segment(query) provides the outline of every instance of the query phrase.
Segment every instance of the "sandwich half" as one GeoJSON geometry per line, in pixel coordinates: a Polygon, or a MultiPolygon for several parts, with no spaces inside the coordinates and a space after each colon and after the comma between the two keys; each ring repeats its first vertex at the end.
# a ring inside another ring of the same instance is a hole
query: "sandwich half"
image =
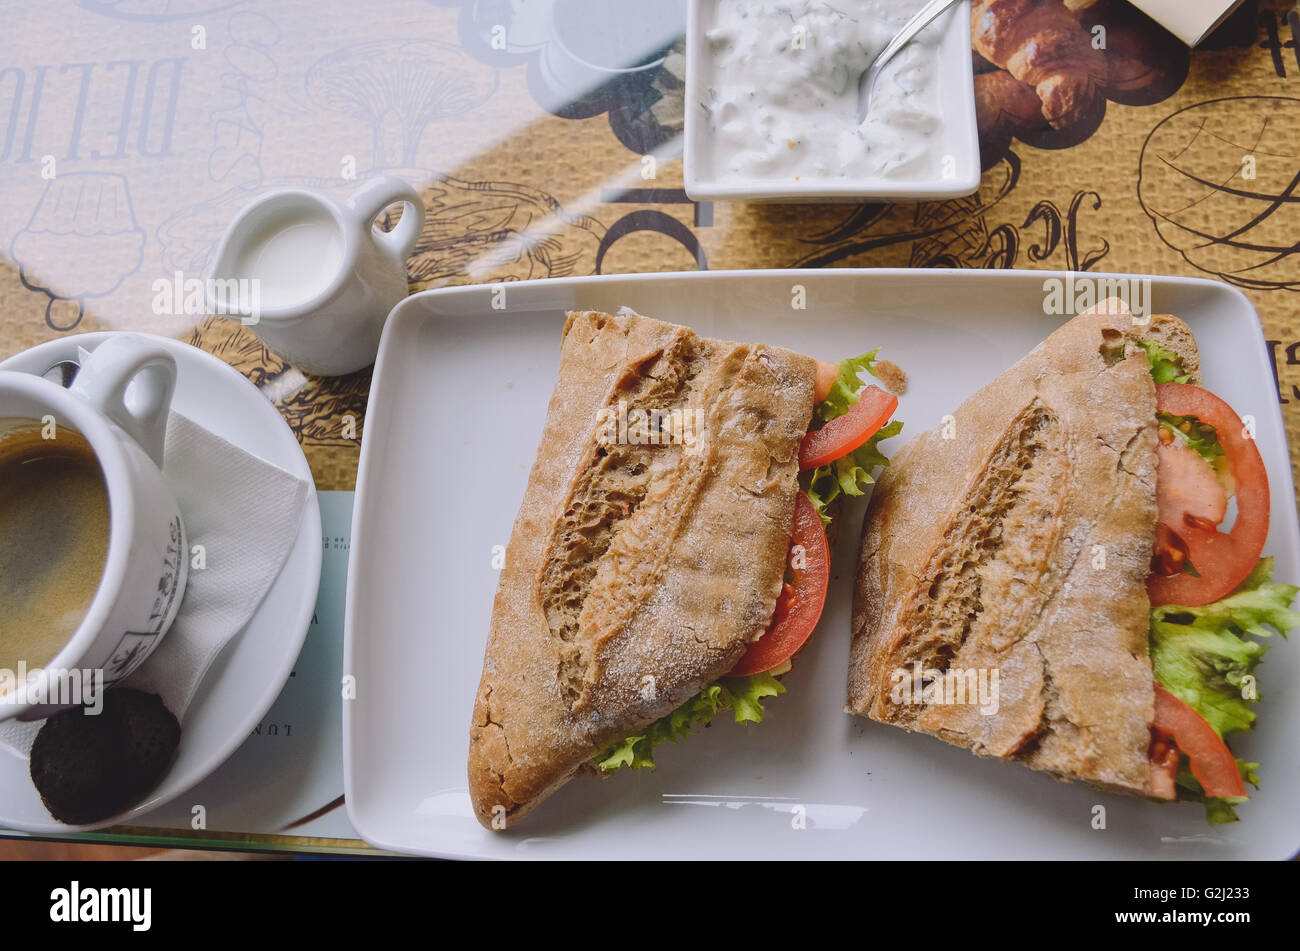
{"type": "Polygon", "coordinates": [[[816,411],[837,400],[846,419],[861,419],[875,406],[875,425],[855,427],[861,439],[821,449],[849,457],[875,452],[875,440],[898,430],[884,425],[898,400],[875,388],[871,398],[859,398],[856,367],[870,368],[870,355],[850,364],[851,388],[839,379],[840,368],[779,347],[705,339],[689,329],[632,313],[574,312],[564,327],[559,373],[541,442],[502,568],[470,732],[468,779],[475,813],[485,828],[505,830],[574,776],[653,764],[651,748],[659,740],[676,740],[725,708],[741,722],[762,719],[761,698],[784,691],[776,678],[815,626],[824,599],[829,558],[819,512],[799,483],[816,411]]]}
{"type": "Polygon", "coordinates": [[[1184,322],[1166,314],[1139,321],[1117,300],[1067,322],[1015,365],[960,405],[941,425],[900,449],[874,491],[864,525],[855,587],[848,710],[1065,779],[1158,799],[1199,798],[1229,809],[1244,798],[1252,765],[1232,760],[1223,735],[1254,723],[1249,709],[1231,725],[1216,720],[1216,711],[1254,702],[1239,689],[1265,648],[1251,637],[1289,629],[1299,618],[1288,610],[1295,587],[1267,584],[1268,563],[1259,561],[1267,526],[1267,484],[1257,449],[1234,435],[1240,419],[1228,408],[1207,431],[1210,417],[1167,412],[1179,399],[1227,405],[1200,387],[1200,355],[1184,322]],[[1218,531],[1229,495],[1241,506],[1231,531],[1218,531]],[[1209,553],[1235,538],[1233,563],[1209,553]],[[1181,594],[1202,594],[1177,603],[1162,595],[1170,587],[1181,594]]]}

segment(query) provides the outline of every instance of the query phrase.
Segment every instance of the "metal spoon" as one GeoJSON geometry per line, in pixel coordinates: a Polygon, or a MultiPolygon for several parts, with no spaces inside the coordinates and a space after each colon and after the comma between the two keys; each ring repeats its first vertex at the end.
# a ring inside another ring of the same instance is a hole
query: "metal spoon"
{"type": "Polygon", "coordinates": [[[931,0],[911,18],[879,53],[859,78],[858,88],[857,119],[859,124],[865,121],[876,82],[887,63],[923,29],[959,0],[931,0]]]}
{"type": "Polygon", "coordinates": [[[41,376],[66,388],[70,386],[80,368],[80,364],[74,360],[63,360],[51,365],[41,376]]]}
{"type": "Polygon", "coordinates": [[[57,383],[65,389],[69,388],[83,364],[90,357],[91,353],[79,344],[77,350],[77,358],[58,361],[47,368],[41,375],[44,378],[57,383]]]}

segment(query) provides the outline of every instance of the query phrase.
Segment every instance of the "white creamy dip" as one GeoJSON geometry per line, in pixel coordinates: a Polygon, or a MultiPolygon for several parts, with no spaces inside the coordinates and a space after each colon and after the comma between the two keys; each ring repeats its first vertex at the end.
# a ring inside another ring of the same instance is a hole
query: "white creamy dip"
{"type": "Polygon", "coordinates": [[[930,26],[892,60],[878,80],[865,123],[857,123],[857,79],[877,53],[922,5],[923,0],[716,0],[714,26],[706,32],[711,73],[705,80],[703,107],[710,130],[712,177],[719,181],[825,181],[932,176],[939,173],[938,139],[940,116],[937,90],[938,52],[943,20],[930,26]]]}

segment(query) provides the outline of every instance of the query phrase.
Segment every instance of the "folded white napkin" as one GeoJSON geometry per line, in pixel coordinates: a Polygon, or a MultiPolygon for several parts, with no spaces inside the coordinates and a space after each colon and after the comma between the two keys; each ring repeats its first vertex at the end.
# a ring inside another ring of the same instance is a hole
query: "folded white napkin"
{"type": "MultiPolygon", "coordinates": [[[[206,568],[191,567],[177,616],[156,650],[122,685],[158,694],[169,711],[181,721],[208,669],[226,644],[243,629],[278,576],[297,537],[309,490],[308,482],[235,446],[175,411],[168,419],[163,470],[167,482],[178,502],[189,546],[203,545],[206,568]]],[[[42,721],[25,722],[14,719],[0,724],[0,748],[26,759],[42,721]]]]}

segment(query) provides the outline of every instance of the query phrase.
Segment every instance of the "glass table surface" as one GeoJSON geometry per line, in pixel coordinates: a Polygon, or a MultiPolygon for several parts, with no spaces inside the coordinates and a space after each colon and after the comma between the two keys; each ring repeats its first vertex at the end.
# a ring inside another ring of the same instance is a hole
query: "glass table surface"
{"type": "Polygon", "coordinates": [[[342,200],[376,173],[395,175],[420,190],[426,218],[407,266],[408,289],[582,275],[697,269],[852,267],[1025,268],[1217,277],[1243,289],[1261,314],[1296,469],[1300,444],[1300,225],[1300,17],[1283,1],[1247,3],[1195,52],[1120,0],[1084,4],[1075,28],[1105,35],[1104,70],[1068,122],[1048,123],[1031,86],[972,50],[983,179],[970,197],[926,203],[762,204],[692,201],[682,188],[686,0],[392,0],[384,3],[290,0],[52,0],[8,7],[0,43],[0,359],[65,335],[110,329],[139,330],[187,341],[233,365],[275,404],[301,444],[321,494],[325,560],[318,608],[304,651],[280,699],[240,750],[191,794],[209,806],[207,828],[194,829],[188,804],[176,800],[135,826],[77,837],[92,841],[308,851],[364,851],[343,806],[339,684],[348,535],[361,432],[341,422],[364,419],[371,370],[335,377],[308,376],[267,349],[248,329],[171,290],[207,273],[224,228],[245,204],[274,187],[310,187],[342,200]]]}

